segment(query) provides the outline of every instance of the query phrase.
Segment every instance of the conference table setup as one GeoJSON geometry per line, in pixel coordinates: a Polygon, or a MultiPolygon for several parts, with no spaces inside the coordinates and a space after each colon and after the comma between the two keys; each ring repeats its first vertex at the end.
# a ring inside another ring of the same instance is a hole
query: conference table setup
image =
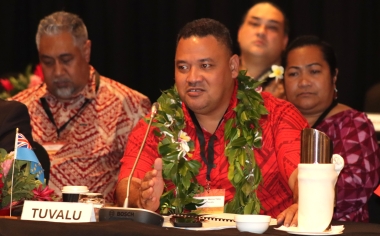
{"type": "MultiPolygon", "coordinates": [[[[201,228],[196,228],[180,229],[172,227],[159,226],[150,224],[146,224],[134,221],[127,220],[94,222],[90,223],[62,223],[8,219],[0,218],[0,235],[5,236],[10,235],[14,236],[29,235],[37,235],[41,236],[46,235],[71,235],[87,235],[91,236],[100,235],[163,235],[167,236],[174,235],[180,235],[184,236],[191,235],[249,235],[254,235],[253,233],[245,232],[241,232],[234,227],[222,229],[205,230],[201,228]]],[[[332,225],[344,225],[344,232],[340,235],[355,235],[359,236],[366,235],[380,235],[380,224],[345,222],[333,221],[332,225]]],[[[289,235],[289,233],[275,229],[280,226],[270,226],[262,235],[289,235]]],[[[301,235],[336,235],[327,233],[303,234],[301,235]]]]}
{"type": "MultiPolygon", "coordinates": [[[[87,235],[91,236],[102,235],[163,235],[167,236],[174,235],[255,235],[287,235],[291,234],[298,235],[380,235],[380,224],[339,221],[329,221],[328,230],[304,232],[297,227],[285,227],[277,223],[276,219],[263,215],[247,215],[226,213],[208,214],[184,214],[163,216],[155,212],[142,209],[111,206],[107,204],[99,209],[96,205],[82,202],[55,202],[25,201],[22,205],[16,206],[12,211],[12,216],[0,216],[0,236],[37,235],[41,236],[48,235],[87,235]],[[200,225],[186,223],[177,225],[177,218],[179,223],[182,218],[201,222],[200,225]]],[[[314,216],[313,224],[309,225],[302,223],[312,229],[314,224],[320,224],[322,216],[314,216]]]]}
{"type": "Polygon", "coordinates": [[[324,155],[311,155],[322,146],[326,147],[330,143],[328,139],[314,129],[305,129],[302,133],[302,144],[308,147],[300,150],[308,150],[301,152],[301,163],[298,167],[298,187],[299,191],[298,210],[298,227],[286,227],[277,223],[277,220],[268,215],[223,213],[223,207],[224,201],[219,202],[220,195],[209,196],[207,207],[198,208],[198,214],[190,214],[162,215],[148,210],[128,207],[128,193],[123,207],[116,207],[111,204],[106,203],[103,195],[99,193],[90,193],[86,186],[66,186],[62,188],[62,201],[44,201],[26,200],[10,209],[12,216],[3,213],[0,217],[0,236],[10,235],[14,236],[23,235],[87,235],[91,236],[100,235],[185,235],[287,235],[291,234],[296,235],[380,235],[380,224],[343,221],[332,221],[335,198],[335,186],[336,180],[344,165],[343,157],[334,155],[331,160],[323,160],[324,155]]]}
{"type": "Polygon", "coordinates": [[[380,85],[375,64],[380,62],[379,37],[369,25],[380,21],[380,0],[354,1],[187,1],[183,0],[171,1],[0,1],[2,37],[0,49],[5,60],[0,63],[0,236],[104,236],[192,236],[307,235],[380,236],[380,85]],[[340,25],[346,19],[353,19],[348,30],[340,25]]]}

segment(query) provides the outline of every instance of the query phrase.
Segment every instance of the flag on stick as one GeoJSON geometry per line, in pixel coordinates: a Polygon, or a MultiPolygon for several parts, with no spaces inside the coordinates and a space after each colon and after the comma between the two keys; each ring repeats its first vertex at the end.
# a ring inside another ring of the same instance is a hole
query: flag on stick
{"type": "Polygon", "coordinates": [[[17,138],[17,151],[15,154],[15,160],[20,160],[29,161],[31,162],[31,166],[30,173],[32,174],[36,174],[37,178],[39,179],[41,183],[44,183],[44,172],[41,165],[32,148],[28,141],[23,134],[19,133],[16,134],[17,138]]]}

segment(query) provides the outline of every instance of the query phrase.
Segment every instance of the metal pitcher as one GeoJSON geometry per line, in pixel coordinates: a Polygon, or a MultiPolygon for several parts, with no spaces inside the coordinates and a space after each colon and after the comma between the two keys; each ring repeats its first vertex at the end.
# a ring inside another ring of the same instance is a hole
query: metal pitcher
{"type": "Polygon", "coordinates": [[[333,154],[333,146],[332,142],[328,136],[324,133],[315,129],[311,128],[304,128],[301,133],[301,163],[305,163],[324,164],[331,163],[331,158],[333,154]]]}

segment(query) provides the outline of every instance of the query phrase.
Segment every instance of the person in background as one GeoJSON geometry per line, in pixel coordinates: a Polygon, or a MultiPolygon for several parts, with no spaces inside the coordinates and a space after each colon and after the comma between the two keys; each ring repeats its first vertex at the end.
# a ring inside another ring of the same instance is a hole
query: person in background
{"type": "Polygon", "coordinates": [[[41,144],[49,151],[51,162],[51,176],[49,185],[58,195],[64,185],[83,185],[88,187],[91,192],[101,192],[105,197],[107,202],[113,202],[113,194],[120,166],[120,160],[123,154],[129,133],[138,121],[142,117],[149,111],[150,101],[146,96],[115,81],[100,75],[90,64],[91,42],[88,38],[86,26],[77,15],[63,11],[53,13],[40,21],[36,37],[36,42],[45,83],[25,90],[12,98],[27,105],[31,119],[32,133],[35,140],[41,144]]]}
{"type": "MultiPolygon", "coordinates": [[[[235,189],[228,179],[227,175],[229,167],[228,161],[224,150],[229,140],[225,140],[225,127],[227,120],[238,118],[233,108],[244,102],[237,98],[238,88],[239,59],[237,55],[232,53],[232,42],[228,29],[220,23],[211,19],[199,19],[185,25],[178,35],[175,59],[175,84],[184,114],[185,127],[183,130],[194,143],[195,149],[190,158],[202,163],[197,179],[200,184],[206,188],[208,186],[212,189],[225,189],[225,203],[231,201],[235,193],[235,189]],[[210,163],[204,163],[204,155],[200,153],[202,143],[208,143],[207,159],[213,160],[214,168],[209,169],[210,163]]],[[[254,148],[255,158],[263,177],[263,182],[257,192],[263,209],[260,213],[278,217],[278,222],[288,226],[297,224],[297,212],[298,208],[297,199],[298,193],[296,185],[297,165],[300,160],[300,138],[301,130],[307,126],[307,122],[293,105],[284,100],[277,99],[267,92],[262,92],[263,103],[269,114],[258,117],[262,132],[262,148],[254,148]]],[[[164,183],[161,173],[162,167],[162,160],[158,150],[158,138],[150,131],[139,161],[133,175],[129,199],[132,206],[156,211],[160,203],[160,197],[163,193],[164,183]]],[[[127,181],[147,127],[146,121],[141,120],[130,136],[122,162],[116,194],[117,204],[122,206],[126,195],[127,181]]],[[[251,89],[251,93],[257,93],[251,89]]]]}
{"type": "Polygon", "coordinates": [[[2,148],[9,152],[14,150],[15,146],[16,128],[20,128],[18,132],[23,134],[30,142],[33,140],[31,130],[30,122],[30,118],[27,107],[23,104],[19,102],[15,101],[7,101],[0,98],[0,148],[2,148]]]}
{"type": "Polygon", "coordinates": [[[31,145],[44,170],[44,174],[47,185],[49,181],[50,169],[50,162],[48,154],[44,148],[39,144],[33,140],[32,135],[32,131],[30,123],[30,118],[27,107],[23,104],[19,102],[15,101],[7,101],[0,98],[0,148],[2,148],[8,152],[14,151],[15,147],[16,128],[19,128],[18,132],[24,135],[31,145]]]}
{"type": "Polygon", "coordinates": [[[286,98],[297,107],[306,119],[311,127],[323,132],[332,140],[334,153],[342,156],[345,161],[345,166],[341,172],[336,183],[337,189],[337,200],[333,220],[368,222],[368,211],[367,202],[373,191],[379,182],[379,174],[380,168],[379,151],[375,132],[372,124],[365,114],[338,102],[338,98],[336,84],[338,73],[336,57],[332,47],[315,36],[301,36],[293,41],[286,50],[284,57],[285,74],[284,79],[286,98]]]}
{"type": "Polygon", "coordinates": [[[263,90],[269,92],[276,97],[281,98],[285,98],[285,95],[282,80],[277,80],[268,77],[271,72],[271,66],[275,64],[277,65],[281,65],[281,53],[285,50],[288,40],[289,24],[285,14],[277,5],[269,2],[260,2],[251,7],[243,18],[243,22],[240,27],[238,33],[238,41],[241,53],[240,58],[240,69],[247,70],[247,74],[259,81],[266,80],[263,84],[263,90]]]}

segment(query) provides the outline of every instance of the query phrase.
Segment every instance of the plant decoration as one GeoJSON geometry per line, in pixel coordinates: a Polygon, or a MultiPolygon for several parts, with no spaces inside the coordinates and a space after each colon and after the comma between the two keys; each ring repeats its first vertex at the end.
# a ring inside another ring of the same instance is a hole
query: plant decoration
{"type": "Polygon", "coordinates": [[[15,160],[14,165],[13,190],[12,195],[12,199],[11,201],[12,179],[12,166],[14,159],[14,152],[7,153],[4,149],[0,148],[0,209],[9,208],[12,200],[12,205],[16,205],[21,203],[24,200],[51,201],[55,201],[60,198],[48,187],[38,179],[38,173],[33,174],[33,164],[31,161],[21,160],[15,160]]]}
{"type": "Polygon", "coordinates": [[[6,99],[15,95],[23,90],[42,83],[43,82],[43,78],[42,69],[40,65],[37,65],[35,70],[32,74],[32,66],[28,65],[24,73],[25,74],[20,73],[16,76],[11,76],[8,78],[0,78],[0,98],[5,99],[6,99]]]}
{"type": "MultiPolygon", "coordinates": [[[[236,116],[228,120],[225,125],[225,154],[229,163],[228,178],[236,190],[236,192],[233,199],[225,205],[225,212],[241,214],[258,214],[261,208],[260,202],[256,194],[258,187],[262,180],[262,176],[254,157],[254,148],[261,148],[262,132],[259,123],[261,116],[267,114],[267,111],[263,104],[263,100],[260,94],[262,81],[257,81],[246,75],[246,71],[240,71],[237,78],[238,86],[237,96],[238,104],[234,109],[236,116]]],[[[162,214],[175,213],[182,213],[186,210],[194,210],[197,206],[202,205],[201,200],[194,199],[194,195],[203,192],[204,188],[198,184],[196,177],[201,166],[200,162],[192,159],[192,154],[194,150],[194,142],[190,138],[183,130],[185,127],[185,119],[182,107],[182,102],[175,87],[164,91],[158,100],[159,108],[153,123],[158,129],[154,134],[159,137],[158,152],[162,156],[163,164],[163,178],[172,182],[175,187],[171,190],[166,192],[162,195],[160,205],[162,214]]]]}
{"type": "Polygon", "coordinates": [[[240,71],[238,78],[238,90],[237,95],[238,103],[234,110],[237,116],[231,119],[226,122],[224,135],[226,143],[225,153],[229,163],[228,178],[236,190],[235,194],[233,199],[225,205],[225,212],[229,213],[244,214],[259,214],[261,205],[256,193],[259,185],[262,180],[262,174],[256,162],[253,148],[261,148],[262,132],[259,122],[262,115],[269,114],[263,104],[263,100],[260,94],[262,81],[257,81],[246,75],[246,71],[240,71]]]}
{"type": "Polygon", "coordinates": [[[194,148],[194,143],[187,134],[183,130],[185,127],[185,119],[181,104],[182,103],[175,88],[173,88],[164,92],[158,100],[159,108],[152,124],[157,127],[160,131],[155,130],[155,135],[161,139],[158,145],[158,153],[162,156],[163,164],[163,178],[172,181],[176,188],[164,193],[160,200],[161,214],[178,213],[183,213],[184,209],[191,210],[195,210],[197,206],[201,205],[202,200],[195,199],[193,195],[203,192],[203,187],[199,185],[196,179],[201,165],[198,161],[191,159],[194,148]]]}

